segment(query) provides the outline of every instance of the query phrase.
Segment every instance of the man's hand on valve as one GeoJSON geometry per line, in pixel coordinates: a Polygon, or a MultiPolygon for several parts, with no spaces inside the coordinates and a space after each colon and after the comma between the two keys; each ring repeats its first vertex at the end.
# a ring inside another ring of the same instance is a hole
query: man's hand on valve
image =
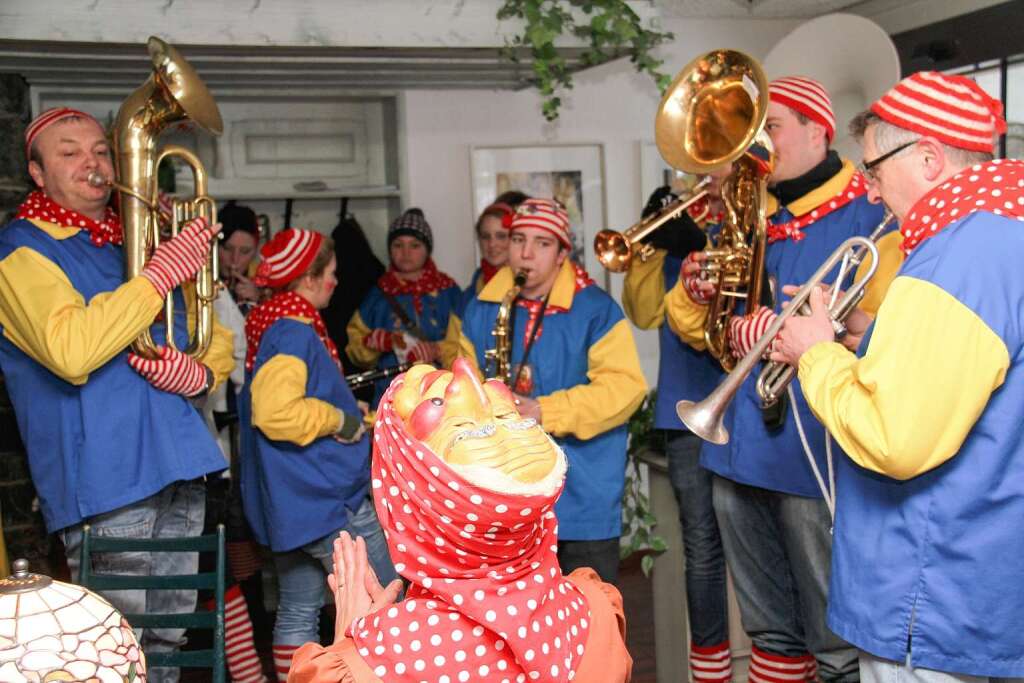
{"type": "Polygon", "coordinates": [[[683,262],[680,273],[684,288],[691,300],[698,304],[707,305],[717,290],[717,284],[701,278],[702,273],[706,260],[706,253],[694,251],[690,253],[683,262]]]}
{"type": "Polygon", "coordinates": [[[814,287],[808,300],[811,310],[809,315],[795,315],[786,319],[781,330],[772,343],[770,359],[797,367],[801,356],[813,346],[821,342],[831,342],[835,340],[835,333],[828,310],[824,292],[821,287],[814,287]]]}

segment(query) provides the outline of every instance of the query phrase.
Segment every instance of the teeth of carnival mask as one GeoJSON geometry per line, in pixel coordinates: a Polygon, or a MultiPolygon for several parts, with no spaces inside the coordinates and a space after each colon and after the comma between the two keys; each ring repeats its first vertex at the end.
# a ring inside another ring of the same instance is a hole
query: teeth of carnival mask
{"type": "Polygon", "coordinates": [[[428,445],[439,457],[453,467],[489,468],[523,484],[535,484],[551,474],[559,462],[560,454],[556,446],[534,419],[521,417],[515,405],[514,396],[504,384],[497,380],[489,380],[481,384],[468,361],[460,358],[454,362],[452,372],[436,370],[428,365],[417,365],[405,373],[403,386],[395,393],[394,407],[411,434],[428,445]]]}

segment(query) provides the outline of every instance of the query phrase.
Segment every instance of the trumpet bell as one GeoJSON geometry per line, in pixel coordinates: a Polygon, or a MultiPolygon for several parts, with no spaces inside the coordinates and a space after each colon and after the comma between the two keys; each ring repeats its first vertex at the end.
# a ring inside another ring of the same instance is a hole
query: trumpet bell
{"type": "Polygon", "coordinates": [[[768,80],[758,62],[742,52],[722,49],[709,52],[699,56],[680,71],[661,100],[655,121],[655,141],[660,153],[668,164],[677,169],[696,174],[705,174],[734,161],[745,152],[763,126],[768,104],[768,80]]]}
{"type": "Polygon", "coordinates": [[[600,262],[607,270],[618,273],[624,272],[629,268],[632,258],[632,250],[630,241],[621,233],[610,229],[603,229],[595,237],[594,248],[600,262]]]}
{"type": "Polygon", "coordinates": [[[717,410],[707,405],[707,400],[698,403],[687,400],[679,400],[676,405],[676,411],[679,418],[688,429],[703,440],[718,445],[726,445],[729,441],[729,433],[723,423],[724,407],[717,410]]]}

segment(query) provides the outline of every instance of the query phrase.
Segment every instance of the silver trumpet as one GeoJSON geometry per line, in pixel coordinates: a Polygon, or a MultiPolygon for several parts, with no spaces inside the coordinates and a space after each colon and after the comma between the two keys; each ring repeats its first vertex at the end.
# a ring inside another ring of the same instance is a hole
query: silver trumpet
{"type": "MultiPolygon", "coordinates": [[[[795,315],[806,315],[810,310],[809,298],[814,288],[821,285],[832,269],[841,264],[829,301],[829,314],[837,334],[845,333],[843,322],[855,308],[864,296],[867,283],[877,270],[879,255],[875,242],[892,218],[889,212],[869,237],[857,236],[849,238],[839,246],[800,289],[755,344],[714,391],[700,402],[681,400],[676,405],[677,414],[686,427],[704,440],[719,445],[728,444],[729,434],[723,423],[725,411],[748,376],[760,360],[788,319],[795,315]],[[871,255],[871,264],[863,277],[840,295],[840,285],[863,261],[867,253],[871,255]]],[[[778,400],[795,375],[795,368],[783,363],[769,362],[758,380],[758,394],[767,406],[778,400]]]]}

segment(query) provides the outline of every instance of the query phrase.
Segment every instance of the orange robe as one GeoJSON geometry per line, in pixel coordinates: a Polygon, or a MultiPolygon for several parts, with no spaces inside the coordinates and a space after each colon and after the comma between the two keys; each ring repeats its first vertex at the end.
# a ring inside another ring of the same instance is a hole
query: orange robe
{"type": "MultiPolygon", "coordinates": [[[[586,598],[591,612],[591,626],[583,656],[574,679],[574,683],[625,683],[631,679],[632,660],[625,645],[625,620],[621,594],[613,585],[602,582],[594,570],[582,567],[572,572],[567,578],[579,588],[586,598]]],[[[304,644],[294,655],[288,679],[289,683],[384,683],[373,672],[357,651],[351,638],[327,647],[314,643],[304,644]]]]}

